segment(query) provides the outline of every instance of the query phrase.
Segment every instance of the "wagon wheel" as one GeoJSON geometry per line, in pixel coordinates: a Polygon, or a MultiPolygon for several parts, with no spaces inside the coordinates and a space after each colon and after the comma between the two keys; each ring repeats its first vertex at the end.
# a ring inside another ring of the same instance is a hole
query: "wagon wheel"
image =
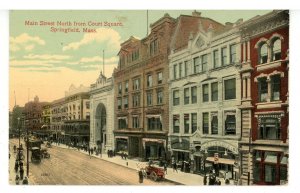
{"type": "Polygon", "coordinates": [[[150,177],[153,181],[157,181],[158,177],[156,173],[153,171],[152,171],[150,175],[150,177]]]}

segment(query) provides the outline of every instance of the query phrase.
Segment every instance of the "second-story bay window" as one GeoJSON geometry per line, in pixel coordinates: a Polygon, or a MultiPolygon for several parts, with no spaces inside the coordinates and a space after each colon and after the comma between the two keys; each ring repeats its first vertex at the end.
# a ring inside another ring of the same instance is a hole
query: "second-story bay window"
{"type": "Polygon", "coordinates": [[[236,133],[236,119],[235,115],[230,115],[232,114],[226,116],[225,125],[225,135],[235,135],[236,133]]]}

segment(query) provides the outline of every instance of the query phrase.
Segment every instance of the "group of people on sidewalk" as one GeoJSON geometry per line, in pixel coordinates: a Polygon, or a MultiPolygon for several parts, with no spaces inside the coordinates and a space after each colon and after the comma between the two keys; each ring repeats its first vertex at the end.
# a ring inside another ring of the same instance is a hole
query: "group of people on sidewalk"
{"type": "MultiPolygon", "coordinates": [[[[215,170],[210,170],[208,177],[205,173],[203,180],[203,184],[206,185],[207,185],[207,177],[208,179],[208,185],[221,185],[221,182],[219,178],[217,178],[217,176],[215,172],[215,170]]],[[[225,184],[229,184],[229,180],[226,175],[225,173],[225,184]]]]}
{"type": "Polygon", "coordinates": [[[14,168],[15,174],[16,172],[15,181],[16,185],[20,185],[20,183],[21,181],[23,185],[28,185],[28,180],[27,176],[24,176],[24,169],[23,158],[24,158],[23,154],[21,150],[22,147],[20,145],[18,153],[17,150],[16,152],[17,148],[15,144],[13,147],[15,156],[16,158],[14,168]]]}

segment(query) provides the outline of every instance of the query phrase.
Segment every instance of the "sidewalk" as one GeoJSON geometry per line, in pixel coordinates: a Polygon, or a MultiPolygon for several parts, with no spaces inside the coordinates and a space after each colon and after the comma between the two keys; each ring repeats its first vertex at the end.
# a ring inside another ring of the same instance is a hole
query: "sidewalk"
{"type": "MultiPolygon", "coordinates": [[[[174,172],[172,168],[168,168],[167,170],[167,174],[165,176],[166,180],[168,180],[176,183],[180,185],[203,185],[203,177],[199,175],[195,174],[182,172],[179,169],[177,173],[175,170],[174,172]]],[[[126,167],[133,169],[137,171],[142,167],[146,166],[148,162],[141,162],[137,160],[131,159],[126,159],[128,160],[123,159],[119,156],[111,157],[111,158],[106,155],[108,154],[104,154],[96,156],[97,155],[93,154],[92,157],[100,159],[126,167]]],[[[53,143],[52,145],[62,148],[71,149],[78,152],[77,148],[75,148],[69,147],[63,144],[57,145],[53,143]]],[[[221,184],[225,186],[225,182],[223,178],[220,178],[221,184]]],[[[88,152],[82,151],[84,150],[79,150],[79,153],[80,152],[88,155],[88,152]]],[[[231,182],[231,185],[233,185],[233,182],[231,182]]]]}

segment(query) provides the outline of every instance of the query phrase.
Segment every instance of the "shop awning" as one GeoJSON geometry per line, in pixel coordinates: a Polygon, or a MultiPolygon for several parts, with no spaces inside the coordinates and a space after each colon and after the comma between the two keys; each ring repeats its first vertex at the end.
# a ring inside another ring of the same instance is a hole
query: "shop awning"
{"type": "Polygon", "coordinates": [[[115,136],[116,139],[128,139],[128,137],[126,136],[115,136]]]}
{"type": "MultiPolygon", "coordinates": [[[[219,158],[218,161],[218,163],[232,165],[234,165],[235,161],[236,160],[231,159],[219,158]]],[[[207,157],[206,161],[214,162],[214,157],[207,157]]]]}

